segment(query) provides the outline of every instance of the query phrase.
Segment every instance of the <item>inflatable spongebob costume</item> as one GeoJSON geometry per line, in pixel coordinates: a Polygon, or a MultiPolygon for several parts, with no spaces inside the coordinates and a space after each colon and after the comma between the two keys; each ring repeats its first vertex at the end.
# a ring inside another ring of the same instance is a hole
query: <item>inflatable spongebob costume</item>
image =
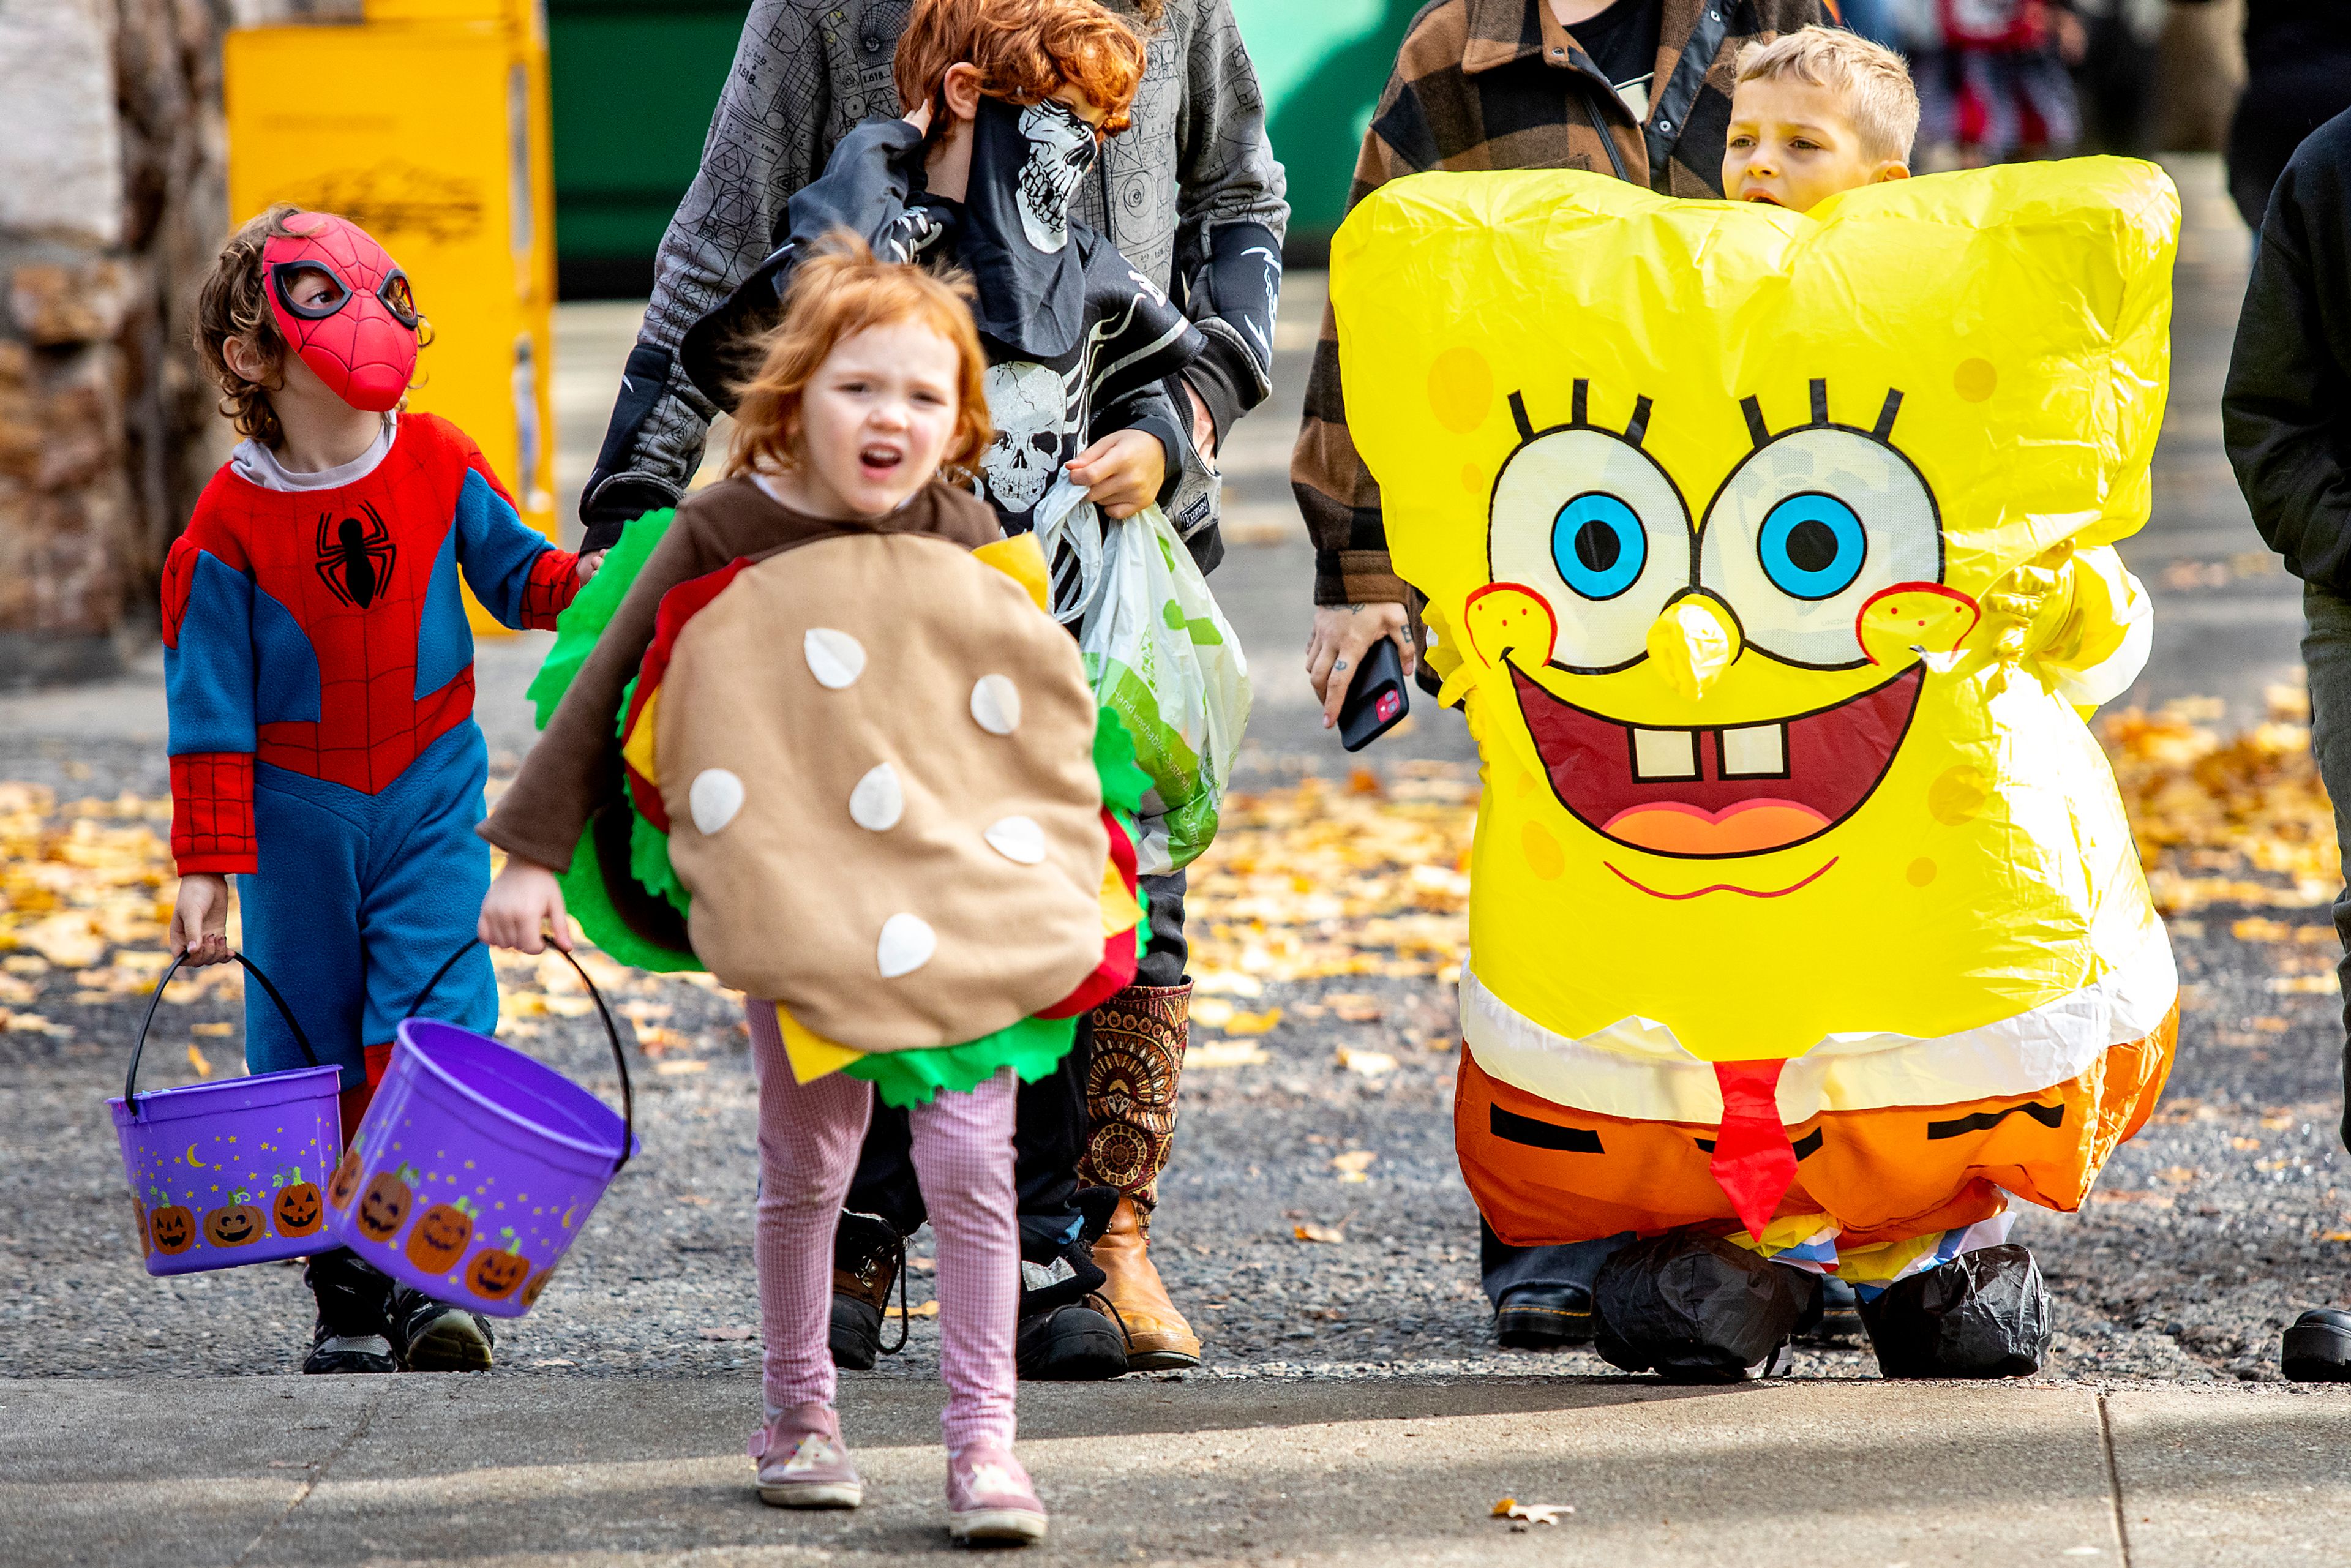
{"type": "MultiPolygon", "coordinates": [[[[1354,211],[1334,245],[1332,277],[1350,427],[1381,490],[1396,571],[1426,596],[1430,664],[1466,715],[1486,765],[1474,855],[1456,1135],[1466,1179],[1496,1233],[1519,1245],[1678,1232],[1680,1244],[1633,1249],[1646,1282],[1602,1280],[1601,1343],[1613,1360],[1674,1368],[1667,1338],[1698,1336],[1708,1287],[1659,1279],[1700,1252],[1730,1291],[1762,1257],[1854,1280],[1886,1369],[1897,1370],[1893,1305],[1926,1298],[1907,1370],[2012,1373],[2047,1309],[2029,1258],[1988,1270],[1961,1253],[2003,1239],[2010,1197],[2069,1211],[2152,1109],[2171,1060],[2179,983],[2114,783],[2084,716],[2128,686],[2147,655],[2149,605],[2110,547],[2144,523],[2165,393],[2177,194],[2151,165],[2104,158],[1944,175],[1847,192],[1802,214],[1761,205],[1668,200],[1600,176],[1552,172],[1418,175],[1382,188],[1354,211]],[[1951,1322],[2004,1292],[2011,1304],[1997,1366],[1953,1349],[1951,1322]]],[[[1717,1371],[1783,1338],[1808,1290],[1741,1343],[1711,1355],[1717,1371]]]]}

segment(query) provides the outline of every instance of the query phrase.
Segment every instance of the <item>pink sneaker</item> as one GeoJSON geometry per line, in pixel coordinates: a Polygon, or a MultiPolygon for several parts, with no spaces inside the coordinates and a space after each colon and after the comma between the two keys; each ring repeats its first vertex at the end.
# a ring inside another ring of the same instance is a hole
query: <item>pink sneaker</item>
{"type": "Polygon", "coordinates": [[[983,1542],[1024,1544],[1043,1539],[1049,1520],[1025,1469],[1007,1446],[984,1439],[949,1455],[947,1479],[950,1540],[957,1543],[983,1542]]]}
{"type": "Polygon", "coordinates": [[[758,1462],[758,1487],[761,1500],[772,1506],[805,1509],[832,1508],[853,1509],[862,1504],[862,1486],[840,1434],[837,1413],[824,1404],[810,1403],[784,1410],[749,1439],[748,1453],[758,1462]]]}

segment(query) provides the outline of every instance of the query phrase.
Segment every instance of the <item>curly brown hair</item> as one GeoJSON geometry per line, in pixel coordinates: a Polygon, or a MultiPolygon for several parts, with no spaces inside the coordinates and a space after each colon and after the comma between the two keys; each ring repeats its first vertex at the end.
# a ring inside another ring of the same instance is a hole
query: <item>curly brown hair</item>
{"type": "MultiPolygon", "coordinates": [[[[282,444],[284,432],[267,392],[281,384],[287,347],[269,304],[264,247],[273,237],[299,237],[287,221],[309,210],[279,202],[239,227],[227,240],[199,289],[192,337],[208,371],[223,393],[216,406],[239,434],[275,449],[282,444]],[[256,383],[237,374],[227,362],[224,346],[231,338],[242,340],[267,367],[266,381],[256,383]]],[[[430,346],[433,336],[429,321],[419,319],[419,347],[430,346]]]]}
{"type": "Polygon", "coordinates": [[[956,421],[942,466],[954,477],[968,482],[994,437],[984,393],[985,358],[968,305],[974,290],[967,277],[879,261],[862,240],[845,228],[825,236],[817,254],[799,265],[788,291],[783,319],[759,341],[759,370],[739,387],[735,432],[725,470],[726,476],[792,469],[801,458],[799,411],[805,390],[838,342],[869,329],[909,321],[929,328],[956,349],[959,361],[956,421]]]}
{"type": "Polygon", "coordinates": [[[896,48],[893,72],[903,109],[909,114],[936,97],[950,66],[970,62],[980,73],[982,93],[1027,106],[1047,99],[1063,85],[1075,85],[1108,114],[1102,131],[1115,135],[1128,125],[1127,111],[1140,85],[1145,63],[1144,44],[1133,26],[1092,0],[918,0],[896,48]]]}

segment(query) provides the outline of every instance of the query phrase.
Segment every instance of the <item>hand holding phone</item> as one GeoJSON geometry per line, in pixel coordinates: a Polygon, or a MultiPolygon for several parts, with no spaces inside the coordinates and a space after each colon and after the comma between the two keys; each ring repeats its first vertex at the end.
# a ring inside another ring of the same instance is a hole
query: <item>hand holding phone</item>
{"type": "Polygon", "coordinates": [[[1338,729],[1344,749],[1358,752],[1408,715],[1409,701],[1399,653],[1394,639],[1383,637],[1372,645],[1357,669],[1339,716],[1338,729]]]}

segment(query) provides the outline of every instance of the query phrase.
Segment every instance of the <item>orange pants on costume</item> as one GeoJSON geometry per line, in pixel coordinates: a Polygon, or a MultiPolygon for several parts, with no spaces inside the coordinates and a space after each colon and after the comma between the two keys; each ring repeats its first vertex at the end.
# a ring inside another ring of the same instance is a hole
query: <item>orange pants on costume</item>
{"type": "MultiPolygon", "coordinates": [[[[2003,1192],[2057,1211],[2078,1209],[2105,1162],[2150,1116],[2168,1074],[2179,1022],[2176,1006],[2152,1035],[2110,1048],[2083,1074],[2034,1094],[1946,1105],[1823,1113],[1786,1130],[1798,1159],[1798,1176],[1775,1211],[1780,1217],[1820,1213],[1840,1228],[1839,1248],[1848,1250],[1965,1226],[2001,1211],[2003,1192]]],[[[1743,1228],[1708,1166],[1715,1128],[1699,1124],[1613,1118],[1564,1107],[1490,1078],[1463,1044],[1456,1103],[1457,1147],[1464,1176],[1481,1212],[1500,1239],[1517,1246],[1552,1245],[1698,1225],[1733,1232],[1743,1228]]]]}

